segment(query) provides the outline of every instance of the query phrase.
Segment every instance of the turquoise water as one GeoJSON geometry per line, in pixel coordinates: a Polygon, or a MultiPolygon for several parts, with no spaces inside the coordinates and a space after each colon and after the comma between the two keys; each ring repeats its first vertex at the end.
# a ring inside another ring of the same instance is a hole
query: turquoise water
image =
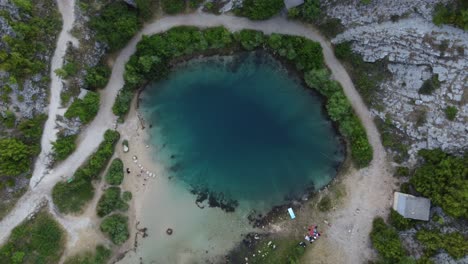
{"type": "Polygon", "coordinates": [[[327,184],[336,173],[337,167],[343,159],[343,151],[338,137],[324,113],[320,99],[302,86],[298,78],[290,75],[275,59],[263,53],[247,53],[226,57],[214,57],[192,60],[188,63],[177,66],[166,80],[150,84],[141,95],[140,110],[149,124],[150,141],[156,158],[166,166],[170,177],[188,188],[206,188],[217,193],[221,193],[227,198],[236,200],[241,204],[248,202],[256,207],[266,207],[280,204],[288,199],[299,197],[311,188],[319,188],[327,184]]]}

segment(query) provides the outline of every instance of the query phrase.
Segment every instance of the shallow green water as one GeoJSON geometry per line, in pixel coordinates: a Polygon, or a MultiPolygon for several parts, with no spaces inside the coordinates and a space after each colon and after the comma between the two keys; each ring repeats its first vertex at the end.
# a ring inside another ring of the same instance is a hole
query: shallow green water
{"type": "Polygon", "coordinates": [[[338,138],[330,123],[325,116],[320,99],[302,86],[297,78],[289,74],[276,60],[263,53],[250,53],[226,57],[212,57],[207,59],[193,60],[174,69],[167,80],[151,84],[143,93],[140,108],[145,118],[152,126],[150,130],[150,139],[156,158],[164,163],[168,169],[170,176],[188,187],[206,188],[217,193],[222,193],[225,197],[236,200],[241,204],[248,203],[259,209],[279,204],[290,198],[298,197],[304,193],[307,188],[319,188],[327,184],[336,173],[336,168],[343,159],[343,151],[338,138]]]}

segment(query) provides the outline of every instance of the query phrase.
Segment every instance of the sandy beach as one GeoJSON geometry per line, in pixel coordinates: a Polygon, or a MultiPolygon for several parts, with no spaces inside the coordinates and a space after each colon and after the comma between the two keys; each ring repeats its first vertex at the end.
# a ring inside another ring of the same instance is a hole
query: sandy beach
{"type": "Polygon", "coordinates": [[[123,189],[131,191],[133,195],[129,212],[129,224],[131,231],[131,237],[121,249],[115,259],[129,251],[119,263],[136,263],[142,257],[146,261],[157,263],[190,263],[205,259],[212,261],[219,259],[242,239],[241,235],[255,230],[249,224],[247,218],[249,211],[240,209],[230,215],[217,208],[208,208],[200,209],[195,203],[195,196],[188,191],[184,186],[168,178],[163,164],[154,157],[154,152],[147,143],[148,135],[136,108],[136,97],[125,123],[118,127],[122,140],[127,139],[129,143],[129,152],[124,154],[121,144],[117,146],[116,155],[120,157],[124,163],[125,168],[129,168],[131,173],[124,176],[123,189]],[[137,235],[137,248],[135,248],[135,237],[138,232],[136,226],[139,221],[138,228],[147,228],[148,238],[142,238],[141,233],[137,235]],[[165,233],[169,227],[175,232],[170,236],[165,233]],[[156,176],[148,176],[152,174],[156,176]]]}

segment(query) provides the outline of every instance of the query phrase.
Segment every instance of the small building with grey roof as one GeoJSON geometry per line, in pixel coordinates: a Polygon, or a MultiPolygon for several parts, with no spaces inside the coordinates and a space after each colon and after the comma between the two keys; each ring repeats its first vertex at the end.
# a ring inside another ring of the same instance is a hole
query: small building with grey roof
{"type": "Polygon", "coordinates": [[[411,195],[399,192],[395,192],[394,194],[393,209],[405,218],[428,221],[429,220],[430,208],[431,204],[429,199],[422,197],[418,197],[411,195]]]}
{"type": "Polygon", "coordinates": [[[289,10],[290,9],[298,6],[303,4],[304,2],[304,0],[284,0],[284,4],[286,8],[287,9],[289,10]]]}

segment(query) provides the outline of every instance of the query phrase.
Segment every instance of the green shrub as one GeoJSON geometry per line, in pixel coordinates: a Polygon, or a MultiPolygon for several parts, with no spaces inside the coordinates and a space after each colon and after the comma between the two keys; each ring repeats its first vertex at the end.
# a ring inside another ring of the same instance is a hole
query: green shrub
{"type": "Polygon", "coordinates": [[[64,116],[69,119],[76,117],[80,118],[80,121],[86,124],[93,120],[97,114],[99,110],[100,101],[100,97],[98,93],[92,92],[89,91],[83,99],[75,99],[66,112],[64,116]]]}
{"type": "Polygon", "coordinates": [[[336,57],[341,60],[348,60],[353,58],[353,53],[351,45],[351,42],[341,42],[343,43],[336,44],[334,48],[334,52],[336,57]]]}
{"type": "Polygon", "coordinates": [[[25,221],[13,229],[7,241],[0,249],[0,255],[1,263],[9,264],[24,263],[58,263],[64,250],[66,237],[60,225],[54,220],[52,216],[44,212],[39,212],[34,219],[25,221]]]}
{"type": "Polygon", "coordinates": [[[12,112],[8,110],[4,112],[3,115],[0,115],[0,120],[3,125],[8,128],[12,128],[15,126],[16,118],[15,114],[12,112]]]}
{"type": "Polygon", "coordinates": [[[141,26],[141,24],[138,18],[137,10],[122,2],[118,1],[110,4],[105,7],[99,16],[95,16],[91,18],[90,23],[91,28],[96,31],[96,35],[98,40],[102,41],[108,45],[110,51],[115,51],[124,47],[127,42],[132,38],[141,26]]]}
{"type": "Polygon", "coordinates": [[[39,114],[32,118],[33,119],[28,119],[24,120],[19,123],[18,128],[21,131],[23,140],[30,145],[39,145],[40,143],[41,138],[43,129],[43,126],[47,118],[47,115],[43,114],[39,114]]]}
{"type": "Polygon", "coordinates": [[[56,75],[63,79],[67,79],[67,78],[76,74],[77,70],[77,66],[75,63],[71,62],[70,62],[66,64],[61,68],[55,70],[56,75]]]}
{"type": "Polygon", "coordinates": [[[262,32],[254,30],[245,29],[238,32],[236,32],[234,36],[235,37],[237,41],[239,41],[243,48],[247,50],[252,50],[256,48],[258,48],[262,46],[264,42],[264,36],[262,32]]]}
{"type": "Polygon", "coordinates": [[[320,1],[318,0],[306,0],[303,5],[299,6],[299,17],[303,20],[307,22],[317,22],[318,19],[322,18],[321,8],[320,5],[320,1]]]}
{"type": "Polygon", "coordinates": [[[64,263],[65,264],[104,264],[108,263],[109,260],[111,255],[111,251],[107,248],[99,244],[96,248],[95,252],[88,251],[71,257],[67,259],[64,263]]]}
{"type": "Polygon", "coordinates": [[[105,177],[106,180],[108,184],[113,185],[119,185],[121,184],[124,177],[124,172],[123,163],[120,158],[115,158],[112,162],[105,177]]]}
{"type": "Polygon", "coordinates": [[[416,233],[416,238],[424,245],[425,249],[425,253],[431,256],[435,254],[438,250],[442,249],[446,251],[450,256],[456,259],[459,259],[467,255],[468,249],[468,238],[463,236],[460,232],[455,232],[444,234],[440,233],[440,231],[436,230],[421,230],[416,233]]]}
{"type": "Polygon", "coordinates": [[[386,225],[382,218],[378,217],[373,220],[373,225],[372,230],[370,234],[372,244],[382,258],[389,263],[397,263],[404,257],[405,253],[397,232],[396,230],[386,225]]]}
{"type": "Polygon", "coordinates": [[[396,176],[401,177],[405,177],[409,176],[410,172],[408,167],[398,166],[396,169],[395,174],[396,176]]]}
{"type": "Polygon", "coordinates": [[[332,202],[329,196],[326,196],[322,198],[318,204],[318,207],[320,211],[325,212],[329,211],[332,207],[332,202]]]}
{"type": "Polygon", "coordinates": [[[101,231],[109,236],[113,243],[117,245],[123,244],[129,237],[128,224],[128,217],[118,214],[114,214],[105,218],[102,222],[100,226],[101,231]]]}
{"type": "Polygon", "coordinates": [[[183,0],[162,0],[161,2],[163,11],[168,14],[175,14],[183,12],[185,9],[185,1],[183,0]]]}
{"type": "Polygon", "coordinates": [[[100,64],[88,69],[86,75],[84,79],[86,87],[89,89],[93,89],[93,90],[101,88],[104,88],[107,84],[111,73],[111,69],[108,66],[100,64]]]}
{"type": "Polygon", "coordinates": [[[253,20],[264,20],[269,18],[279,13],[284,6],[283,0],[244,0],[240,12],[241,15],[253,20]]]}
{"type": "Polygon", "coordinates": [[[52,191],[53,202],[61,213],[76,213],[80,212],[85,204],[93,198],[94,194],[94,188],[92,184],[92,179],[97,179],[99,174],[104,168],[107,162],[113,154],[114,150],[114,147],[120,136],[118,132],[109,130],[107,130],[104,135],[104,141],[99,145],[98,149],[82,167],[77,170],[74,174],[71,182],[60,182],[55,185],[52,191]]]}
{"type": "Polygon", "coordinates": [[[328,112],[331,118],[338,123],[340,131],[347,139],[349,141],[351,148],[351,156],[355,164],[359,167],[365,167],[371,162],[373,154],[371,145],[368,141],[366,132],[359,120],[355,115],[346,98],[340,85],[335,81],[331,80],[328,71],[325,69],[311,70],[305,74],[305,81],[308,86],[319,91],[320,93],[328,98],[327,107],[328,112]]]}
{"type": "Polygon", "coordinates": [[[463,0],[457,0],[447,5],[443,5],[442,3],[436,4],[433,15],[433,23],[439,26],[443,24],[450,24],[468,31],[468,2],[463,0]]]}
{"type": "Polygon", "coordinates": [[[418,154],[425,160],[415,171],[410,181],[417,191],[423,195],[430,198],[433,204],[440,206],[448,214],[455,217],[468,217],[468,187],[467,179],[468,175],[468,155],[461,157],[456,157],[448,154],[439,149],[432,150],[420,150],[418,154]]]}
{"type": "Polygon", "coordinates": [[[122,196],[122,199],[126,202],[130,201],[132,198],[132,193],[129,191],[125,191],[122,196]]]}
{"type": "Polygon", "coordinates": [[[398,230],[406,230],[414,226],[415,221],[410,219],[405,218],[402,216],[396,211],[392,209],[391,208],[390,217],[390,224],[398,230]]]}
{"type": "Polygon", "coordinates": [[[61,136],[57,138],[56,142],[51,143],[53,146],[54,156],[56,160],[64,160],[76,149],[76,145],[75,140],[76,142],[77,135],[70,135],[66,136],[61,136]]]}
{"type": "Polygon", "coordinates": [[[128,205],[121,198],[121,191],[119,187],[111,187],[107,189],[106,190],[98,202],[97,207],[97,214],[99,217],[103,217],[111,213],[112,212],[117,210],[124,211],[128,210],[128,205]]]}
{"type": "Polygon", "coordinates": [[[444,111],[447,118],[449,120],[453,121],[455,119],[458,112],[458,109],[454,106],[450,106],[446,107],[444,111]]]}
{"type": "Polygon", "coordinates": [[[440,83],[438,79],[438,75],[436,74],[432,76],[432,77],[425,81],[418,91],[418,93],[426,95],[429,95],[433,93],[436,89],[440,88],[440,83]]]}
{"type": "Polygon", "coordinates": [[[4,138],[0,140],[0,175],[16,176],[29,170],[31,160],[30,155],[31,155],[31,151],[30,147],[19,140],[14,138],[4,138]]]}

